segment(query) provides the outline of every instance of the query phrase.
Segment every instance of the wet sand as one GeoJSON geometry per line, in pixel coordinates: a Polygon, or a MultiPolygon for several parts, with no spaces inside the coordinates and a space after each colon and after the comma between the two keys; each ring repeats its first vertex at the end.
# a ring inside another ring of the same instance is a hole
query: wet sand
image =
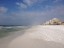
{"type": "Polygon", "coordinates": [[[64,48],[64,26],[35,26],[27,30],[25,34],[21,36],[20,36],[15,39],[11,41],[8,48],[64,48]]]}
{"type": "Polygon", "coordinates": [[[24,34],[24,31],[20,30],[22,31],[18,31],[9,33],[9,35],[2,38],[0,38],[0,48],[8,48],[8,46],[12,40],[13,40],[17,37],[24,34]]]}

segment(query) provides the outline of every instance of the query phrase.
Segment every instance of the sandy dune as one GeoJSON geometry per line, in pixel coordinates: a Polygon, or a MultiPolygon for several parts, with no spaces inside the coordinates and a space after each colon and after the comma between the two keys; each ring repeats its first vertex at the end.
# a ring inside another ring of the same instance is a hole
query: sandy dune
{"type": "Polygon", "coordinates": [[[8,47],[9,48],[64,48],[64,26],[44,26],[38,25],[40,26],[34,26],[27,30],[26,29],[26,33],[22,36],[20,36],[11,41],[8,47]]]}

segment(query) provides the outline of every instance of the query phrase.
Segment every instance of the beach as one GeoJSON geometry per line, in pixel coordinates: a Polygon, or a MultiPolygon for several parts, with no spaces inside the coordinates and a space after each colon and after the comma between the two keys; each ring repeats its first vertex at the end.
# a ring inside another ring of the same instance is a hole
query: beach
{"type": "Polygon", "coordinates": [[[26,30],[26,33],[24,35],[20,36],[13,40],[11,42],[9,46],[9,48],[64,48],[64,26],[34,26],[30,28],[31,29],[26,30]]]}
{"type": "Polygon", "coordinates": [[[51,26],[53,25],[50,26],[46,25],[48,26],[38,25],[37,26],[33,26],[30,28],[26,30],[25,29],[25,33],[24,31],[23,34],[21,30],[11,34],[7,37],[5,37],[1,39],[0,40],[0,48],[64,48],[64,26],[60,25],[61,26],[51,26]]]}

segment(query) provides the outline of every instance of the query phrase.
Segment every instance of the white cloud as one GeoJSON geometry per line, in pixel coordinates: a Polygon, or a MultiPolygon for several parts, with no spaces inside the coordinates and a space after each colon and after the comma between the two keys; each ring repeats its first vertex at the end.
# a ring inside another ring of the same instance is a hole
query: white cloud
{"type": "MultiPolygon", "coordinates": [[[[61,17],[59,16],[64,16],[64,5],[48,6],[47,4],[46,9],[47,10],[41,11],[43,10],[39,11],[23,11],[21,10],[17,12],[15,12],[11,15],[9,16],[5,16],[7,15],[0,16],[0,21],[1,23],[6,21],[9,22],[7,21],[14,23],[15,24],[19,23],[18,24],[20,23],[23,24],[23,23],[26,24],[30,24],[28,23],[33,24],[37,24],[44,21],[45,20],[55,16],[57,17],[57,16],[61,17]],[[10,20],[11,21],[9,21],[9,20],[10,20]]],[[[6,13],[8,9],[4,7],[0,7],[0,14],[6,13]]],[[[27,8],[27,5],[22,3],[15,3],[22,8],[27,8]]]]}
{"type": "MultiPolygon", "coordinates": [[[[20,3],[18,2],[15,4],[17,5],[21,8],[26,8],[31,6],[35,4],[39,5],[40,7],[44,8],[42,6],[44,5],[41,4],[41,7],[40,5],[40,3],[43,3],[45,1],[49,1],[47,0],[23,0],[23,4],[21,1],[20,3]]],[[[50,0],[54,2],[51,2],[55,5],[60,5],[62,3],[58,3],[62,1],[63,0],[50,0]]],[[[45,5],[48,7],[50,7],[50,5],[45,5]]]]}
{"type": "Polygon", "coordinates": [[[54,3],[57,3],[63,1],[61,0],[55,0],[54,3]]]}
{"type": "Polygon", "coordinates": [[[39,3],[47,0],[23,0],[23,2],[27,4],[29,7],[31,5],[39,2],[39,3]]]}
{"type": "Polygon", "coordinates": [[[0,7],[0,14],[3,14],[7,12],[9,10],[5,7],[0,7]]]}
{"type": "Polygon", "coordinates": [[[62,1],[60,0],[55,0],[58,1],[62,1]]]}
{"type": "Polygon", "coordinates": [[[31,5],[37,2],[37,0],[23,0],[23,2],[24,2],[28,5],[30,6],[31,5]]]}
{"type": "Polygon", "coordinates": [[[26,5],[22,3],[18,3],[17,1],[16,5],[17,5],[21,8],[27,8],[27,5],[26,5]]]}
{"type": "MultiPolygon", "coordinates": [[[[62,18],[64,15],[64,6],[54,6],[56,7],[52,7],[52,8],[45,11],[36,11],[38,12],[34,11],[30,11],[32,12],[27,11],[23,12],[22,11],[18,13],[14,13],[17,15],[14,17],[16,21],[17,18],[18,19],[22,19],[27,22],[33,25],[34,24],[38,24],[43,22],[46,21],[46,20],[54,17],[54,18],[57,17],[61,17],[62,18]],[[27,20],[26,21],[26,19],[27,19],[27,20]]],[[[63,19],[61,19],[61,20],[62,20],[63,19]]]]}
{"type": "MultiPolygon", "coordinates": [[[[55,17],[60,16],[64,16],[64,6],[54,6],[56,7],[52,7],[52,8],[45,11],[36,11],[38,12],[34,11],[30,11],[32,12],[27,11],[23,12],[23,11],[16,13],[13,15],[15,18],[20,18],[24,19],[29,18],[30,19],[31,18],[35,18],[46,17],[50,17],[48,18],[52,17],[57,16],[55,17]]],[[[40,19],[39,18],[39,20],[40,20],[40,19]]]]}
{"type": "Polygon", "coordinates": [[[17,2],[16,5],[17,5],[21,8],[28,8],[26,7],[31,6],[37,3],[40,3],[47,0],[23,0],[23,4],[21,1],[21,3],[17,2]]]}

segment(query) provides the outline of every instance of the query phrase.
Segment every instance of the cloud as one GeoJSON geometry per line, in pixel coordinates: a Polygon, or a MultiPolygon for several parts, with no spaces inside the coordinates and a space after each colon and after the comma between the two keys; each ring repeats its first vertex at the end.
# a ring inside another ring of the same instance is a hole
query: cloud
{"type": "Polygon", "coordinates": [[[23,2],[30,6],[31,5],[39,1],[37,0],[23,0],[23,2]]]}
{"type": "Polygon", "coordinates": [[[0,7],[0,14],[3,14],[7,12],[9,10],[5,7],[0,7]]]}
{"type": "Polygon", "coordinates": [[[56,0],[53,2],[59,2],[63,0],[61,0],[56,0]]]}
{"type": "Polygon", "coordinates": [[[60,4],[64,4],[61,2],[64,2],[63,0],[54,0],[53,3],[59,5],[60,4]]]}
{"type": "Polygon", "coordinates": [[[17,1],[16,5],[17,5],[21,8],[27,8],[27,5],[22,3],[18,3],[17,1]]]}
{"type": "Polygon", "coordinates": [[[36,24],[42,23],[52,18],[58,17],[57,18],[59,17],[62,21],[62,18],[64,18],[63,15],[64,17],[64,6],[63,5],[61,6],[55,6],[50,8],[52,9],[43,10],[45,11],[28,11],[22,12],[24,11],[13,13],[12,17],[14,21],[22,22],[22,23],[29,24],[33,24],[31,25],[36,24]],[[22,21],[20,21],[20,20],[21,20],[22,21]]]}
{"type": "MultiPolygon", "coordinates": [[[[42,7],[42,9],[40,10],[40,8],[38,8],[39,10],[36,10],[37,8],[35,8],[35,9],[33,8],[34,10],[31,10],[31,8],[30,8],[30,11],[26,9],[28,6],[31,6],[35,4],[37,5],[40,5],[40,4],[36,4],[36,3],[40,3],[45,0],[23,0],[23,2],[21,3],[18,2],[15,4],[18,5],[21,9],[19,9],[20,11],[12,13],[12,15],[10,14],[9,16],[5,16],[4,14],[3,16],[0,16],[0,21],[1,23],[4,22],[5,23],[5,22],[8,22],[7,24],[9,23],[9,24],[22,24],[22,25],[27,25],[28,24],[29,25],[29,24],[39,24],[39,23],[42,23],[52,18],[58,17],[57,18],[63,19],[64,20],[64,5],[53,5],[51,6],[51,5],[45,5],[46,6],[45,9],[43,9],[43,4],[41,4],[42,6],[39,6],[39,7],[42,7]],[[26,9],[26,10],[23,10],[23,9],[26,9]],[[21,10],[22,9],[22,10],[21,10]],[[5,16],[5,17],[4,17],[5,16]]],[[[4,7],[5,9],[0,9],[0,10],[2,10],[2,11],[0,11],[0,12],[6,13],[8,9],[4,7]]],[[[58,2],[58,1],[57,1],[58,2]]],[[[34,6],[35,7],[35,6],[34,6]]],[[[1,7],[0,7],[1,8],[1,7]]]]}
{"type": "Polygon", "coordinates": [[[33,5],[37,3],[40,3],[46,0],[22,0],[24,1],[20,3],[18,2],[15,4],[17,5],[21,8],[26,8],[33,5]]]}
{"type": "Polygon", "coordinates": [[[33,7],[33,10],[35,8],[36,9],[41,9],[52,6],[62,5],[62,1],[64,0],[23,0],[23,2],[17,2],[16,5],[18,5],[21,9],[24,8],[25,9],[33,7]],[[37,7],[38,8],[36,8],[36,7],[37,7]]]}
{"type": "Polygon", "coordinates": [[[23,0],[23,2],[29,6],[33,5],[37,3],[43,3],[45,1],[47,2],[50,1],[57,3],[63,1],[63,0],[23,0]]]}
{"type": "MultiPolygon", "coordinates": [[[[19,15],[32,17],[33,16],[45,16],[43,15],[47,16],[51,16],[50,15],[54,16],[55,14],[55,16],[58,15],[64,15],[64,6],[62,5],[63,6],[59,5],[61,6],[54,6],[49,8],[51,9],[47,8],[46,10],[42,11],[43,10],[39,11],[29,11],[31,12],[27,11],[23,12],[24,11],[19,12],[18,16],[19,15]]],[[[17,13],[16,12],[16,14],[17,14],[17,13]]]]}

